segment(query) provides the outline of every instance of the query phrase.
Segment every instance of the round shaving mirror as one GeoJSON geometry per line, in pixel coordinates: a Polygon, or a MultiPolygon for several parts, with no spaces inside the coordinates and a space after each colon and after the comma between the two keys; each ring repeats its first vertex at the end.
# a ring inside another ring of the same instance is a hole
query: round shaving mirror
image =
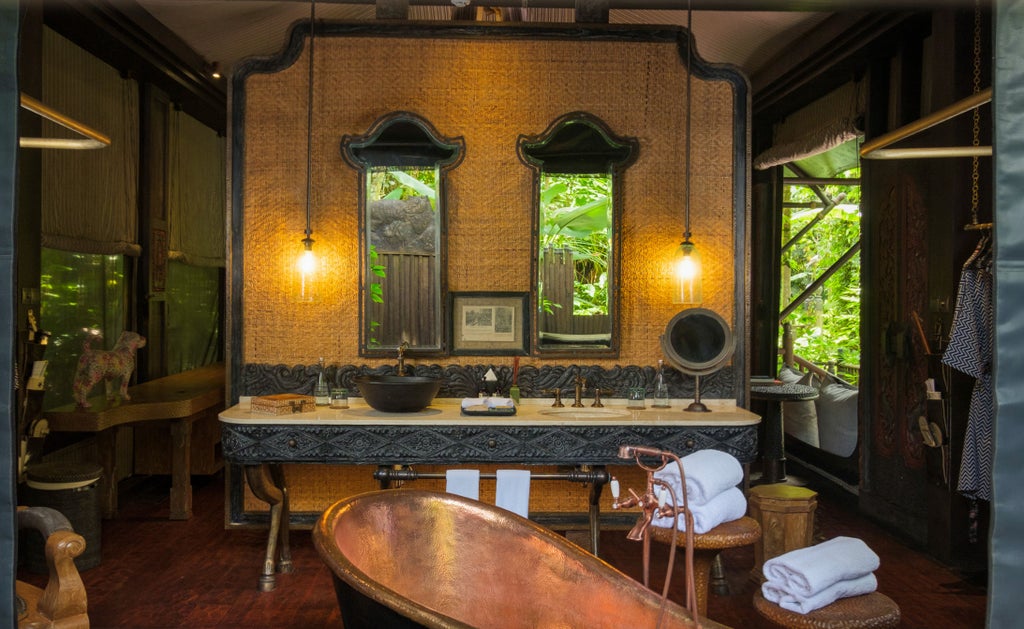
{"type": "Polygon", "coordinates": [[[700,376],[712,373],[722,367],[732,356],[735,345],[735,339],[727,322],[716,312],[702,308],[695,308],[682,311],[673,317],[661,338],[662,351],[670,363],[680,371],[695,377],[695,400],[686,410],[694,412],[708,412],[708,408],[700,401],[700,376]]]}

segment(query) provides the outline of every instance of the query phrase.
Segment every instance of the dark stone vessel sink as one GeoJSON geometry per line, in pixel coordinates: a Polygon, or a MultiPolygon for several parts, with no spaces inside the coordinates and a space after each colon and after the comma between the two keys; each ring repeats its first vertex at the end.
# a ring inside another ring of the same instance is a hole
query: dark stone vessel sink
{"type": "Polygon", "coordinates": [[[367,404],[376,410],[384,412],[417,412],[428,406],[436,395],[442,383],[442,379],[422,376],[365,375],[356,377],[354,381],[367,404]]]}

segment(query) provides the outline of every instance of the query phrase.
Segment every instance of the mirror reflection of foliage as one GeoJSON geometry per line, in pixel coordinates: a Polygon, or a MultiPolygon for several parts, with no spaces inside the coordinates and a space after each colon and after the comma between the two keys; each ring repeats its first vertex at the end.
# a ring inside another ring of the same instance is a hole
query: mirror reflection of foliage
{"type": "MultiPolygon", "coordinates": [[[[379,255],[374,245],[370,245],[369,250],[369,271],[371,275],[380,279],[380,281],[372,281],[368,283],[370,299],[372,303],[384,304],[382,280],[386,277],[386,270],[385,266],[379,263],[379,255]]],[[[375,320],[369,320],[369,345],[376,348],[381,346],[377,336],[381,323],[375,320]]]]}
{"type": "MultiPolygon", "coordinates": [[[[860,366],[860,317],[861,279],[860,258],[858,254],[845,264],[785,320],[793,326],[795,354],[825,367],[838,364],[860,366]]],[[[782,255],[783,280],[781,305],[785,307],[860,240],[861,231],[860,186],[827,185],[822,187],[827,198],[834,199],[845,193],[844,199],[782,255]]],[[[784,208],[782,231],[783,244],[806,226],[819,213],[820,208],[784,208]]],[[[806,185],[784,185],[783,203],[820,203],[820,198],[806,185]]],[[[859,178],[861,169],[857,168],[838,175],[843,178],[859,178]]]]}
{"type": "MultiPolygon", "coordinates": [[[[420,196],[428,199],[432,210],[437,211],[437,185],[439,173],[437,168],[408,168],[404,169],[376,168],[368,172],[368,202],[385,199],[402,200],[420,196]]],[[[387,276],[385,265],[380,264],[380,257],[375,245],[370,244],[368,269],[371,276],[367,284],[371,303],[384,304],[383,283],[387,276]]],[[[381,322],[370,318],[368,325],[368,347],[378,348],[382,346],[380,340],[381,322]]]]}
{"type": "Polygon", "coordinates": [[[438,172],[437,168],[409,168],[400,170],[388,168],[373,169],[369,174],[369,181],[368,185],[370,201],[385,199],[405,199],[416,196],[423,196],[429,199],[433,210],[437,209],[436,205],[438,172]]]}
{"type": "MultiPolygon", "coordinates": [[[[550,249],[569,249],[573,252],[574,272],[574,294],[573,315],[608,314],[608,294],[607,278],[612,242],[612,177],[608,174],[553,174],[543,173],[540,180],[540,256],[550,249]]],[[[541,309],[550,313],[550,303],[541,298],[541,309]]]]}
{"type": "Polygon", "coordinates": [[[44,407],[48,409],[72,403],[72,383],[85,340],[91,336],[95,338],[91,344],[94,349],[111,349],[126,326],[126,299],[125,266],[123,257],[118,255],[86,254],[43,248],[41,254],[41,300],[39,322],[40,328],[52,333],[45,356],[48,363],[45,382],[46,392],[44,407]]]}

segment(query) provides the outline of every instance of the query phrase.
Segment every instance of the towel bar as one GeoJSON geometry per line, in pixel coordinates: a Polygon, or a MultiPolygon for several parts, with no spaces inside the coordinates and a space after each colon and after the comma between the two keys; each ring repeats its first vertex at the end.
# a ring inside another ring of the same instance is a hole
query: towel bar
{"type": "MultiPolygon", "coordinates": [[[[531,480],[561,480],[591,485],[589,504],[589,527],[591,539],[591,552],[595,555],[599,555],[600,512],[599,501],[603,486],[608,483],[611,477],[604,466],[579,466],[567,472],[531,474],[531,480]]],[[[388,489],[393,481],[413,481],[419,479],[444,479],[447,475],[443,472],[421,472],[407,467],[379,466],[372,475],[380,484],[381,489],[388,489]]],[[[497,479],[495,473],[481,473],[479,478],[489,480],[497,479]]]]}

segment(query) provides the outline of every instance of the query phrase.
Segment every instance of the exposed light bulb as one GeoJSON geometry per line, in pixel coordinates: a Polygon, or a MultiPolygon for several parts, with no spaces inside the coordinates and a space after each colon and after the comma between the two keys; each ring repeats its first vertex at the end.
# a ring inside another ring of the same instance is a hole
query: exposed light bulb
{"type": "Polygon", "coordinates": [[[298,278],[298,299],[302,302],[311,302],[315,300],[315,295],[317,268],[317,262],[316,257],[312,249],[313,240],[307,236],[303,241],[304,249],[300,256],[297,264],[298,278]]]}
{"type": "Polygon", "coordinates": [[[693,243],[687,238],[680,245],[676,252],[674,263],[674,276],[673,303],[680,304],[700,304],[702,300],[702,272],[700,255],[693,243]]]}

